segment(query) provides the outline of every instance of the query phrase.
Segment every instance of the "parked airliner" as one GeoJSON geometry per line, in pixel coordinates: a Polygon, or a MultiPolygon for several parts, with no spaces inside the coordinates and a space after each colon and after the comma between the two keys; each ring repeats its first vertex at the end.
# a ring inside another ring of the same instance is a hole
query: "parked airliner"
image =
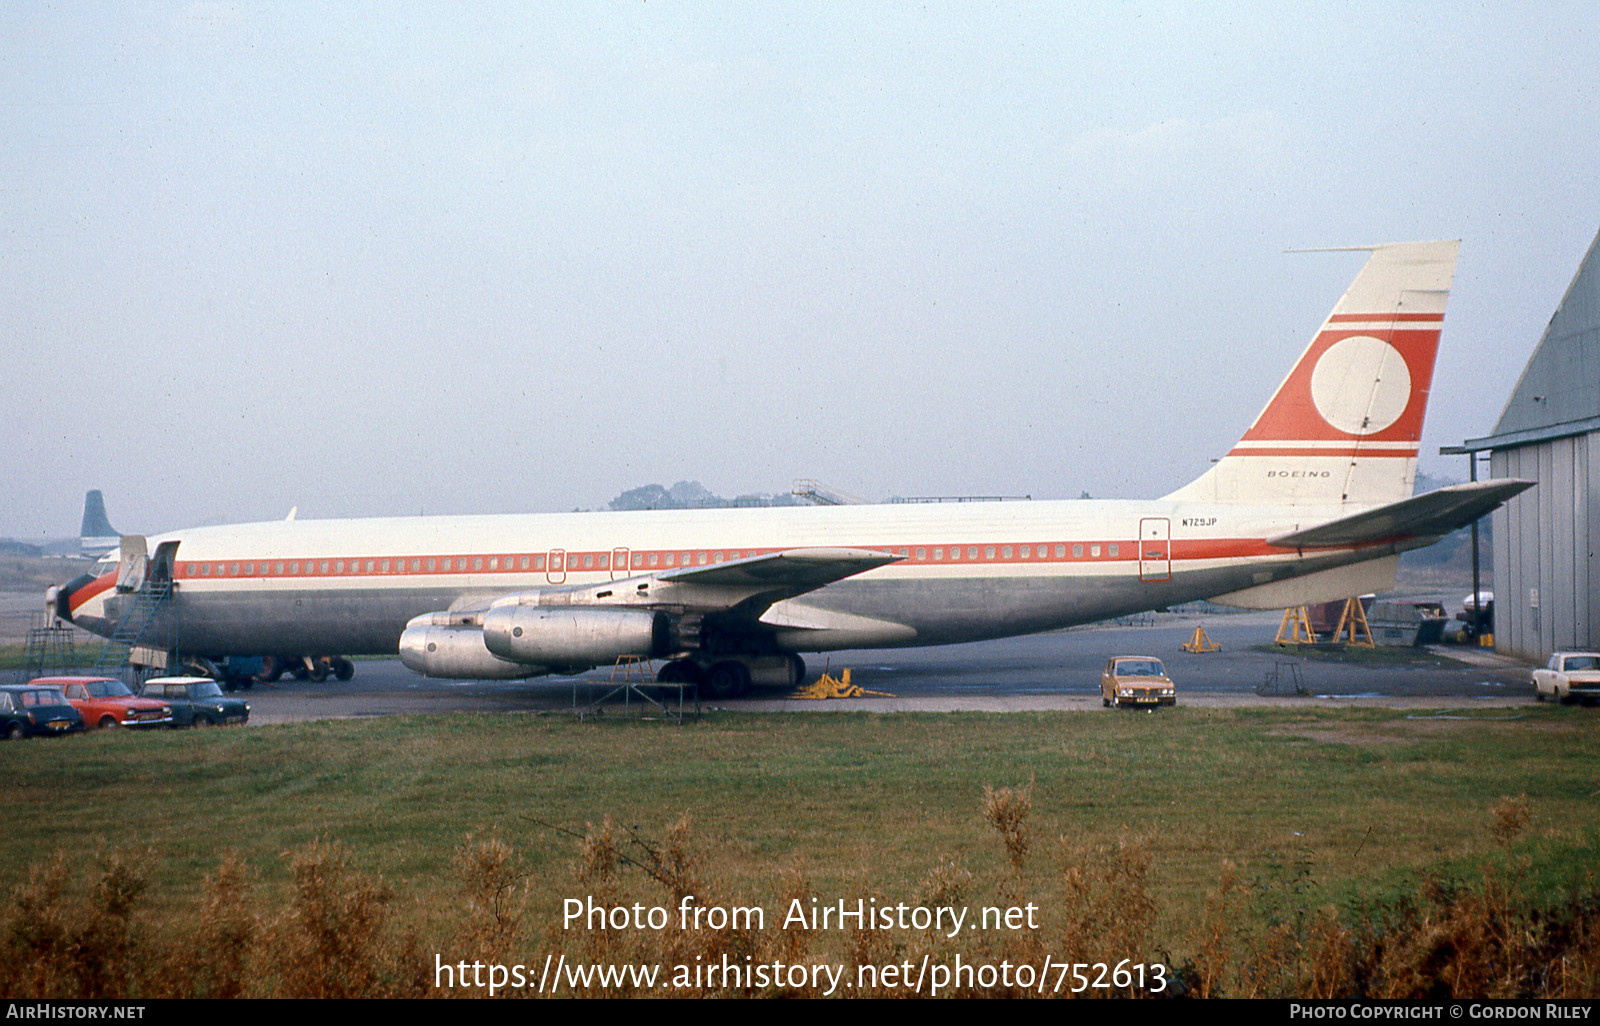
{"type": "Polygon", "coordinates": [[[1520,481],[1475,482],[1412,496],[1417,453],[1458,242],[1378,245],[1242,439],[1198,479],[1157,500],[996,502],[286,521],[197,528],[146,539],[129,537],[90,574],[53,591],[59,615],[108,637],[146,589],[173,585],[146,646],[210,660],[267,654],[279,659],[396,651],[410,669],[433,678],[512,679],[581,670],[631,656],[665,659],[661,680],[698,683],[712,696],[733,695],[753,683],[790,684],[805,674],[799,653],[855,648],[932,645],[1028,634],[1203,598],[1250,608],[1278,608],[1391,588],[1399,555],[1473,521],[1532,483],[1520,481]]]}

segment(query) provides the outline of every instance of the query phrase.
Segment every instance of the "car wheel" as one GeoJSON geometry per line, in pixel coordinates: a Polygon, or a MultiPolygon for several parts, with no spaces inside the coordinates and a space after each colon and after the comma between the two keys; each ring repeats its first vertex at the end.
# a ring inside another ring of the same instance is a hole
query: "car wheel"
{"type": "Polygon", "coordinates": [[[8,740],[17,740],[22,738],[25,733],[25,729],[22,723],[17,721],[12,721],[5,726],[4,737],[8,740]]]}
{"type": "Polygon", "coordinates": [[[112,730],[116,729],[120,726],[119,722],[114,716],[106,715],[101,718],[97,725],[101,730],[112,730]]]}
{"type": "Polygon", "coordinates": [[[197,714],[193,719],[191,723],[191,727],[197,729],[205,728],[212,725],[210,719],[202,715],[197,714]]]}

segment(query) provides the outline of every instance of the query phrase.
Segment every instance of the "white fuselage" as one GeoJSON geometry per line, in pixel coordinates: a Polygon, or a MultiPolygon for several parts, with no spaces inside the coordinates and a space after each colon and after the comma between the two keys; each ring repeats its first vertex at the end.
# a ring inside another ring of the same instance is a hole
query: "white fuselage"
{"type": "MultiPolygon", "coordinates": [[[[1082,500],[288,521],[193,529],[149,539],[153,549],[175,540],[173,642],[186,651],[215,655],[274,652],[393,653],[408,619],[429,611],[486,604],[498,596],[540,588],[585,586],[788,550],[842,546],[894,554],[899,561],[772,605],[759,619],[777,649],[806,652],[865,646],[942,644],[1031,633],[1238,591],[1321,569],[1388,555],[1393,548],[1331,549],[1303,553],[1269,546],[1265,539],[1353,511],[1348,507],[1275,509],[1219,504],[1082,500]]],[[[72,620],[106,634],[120,614],[112,574],[72,594],[72,620]]]]}

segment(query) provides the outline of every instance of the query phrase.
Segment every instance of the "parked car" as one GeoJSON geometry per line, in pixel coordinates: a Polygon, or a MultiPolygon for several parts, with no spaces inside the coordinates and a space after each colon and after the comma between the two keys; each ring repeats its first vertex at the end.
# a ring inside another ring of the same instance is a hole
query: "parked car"
{"type": "Polygon", "coordinates": [[[0,735],[7,739],[17,739],[27,735],[65,734],[83,729],[83,718],[57,688],[29,684],[0,686],[0,735]]]}
{"type": "Polygon", "coordinates": [[[134,695],[120,679],[100,677],[50,677],[34,679],[31,685],[52,687],[62,691],[70,704],[79,711],[87,728],[111,729],[120,727],[151,728],[169,725],[172,721],[172,709],[165,702],[134,695]]]}
{"type": "Polygon", "coordinates": [[[1167,676],[1160,659],[1146,656],[1120,656],[1109,659],[1101,676],[1102,705],[1122,707],[1150,707],[1176,704],[1174,682],[1167,676]]]}
{"type": "Polygon", "coordinates": [[[250,707],[244,700],[225,696],[215,680],[205,677],[182,676],[176,677],[152,678],[144,683],[140,696],[162,701],[171,707],[174,727],[199,727],[235,723],[244,724],[248,719],[250,707]]]}
{"type": "Polygon", "coordinates": [[[1551,657],[1546,667],[1533,671],[1532,680],[1536,699],[1540,701],[1552,698],[1565,702],[1580,700],[1586,702],[1600,700],[1600,652],[1556,652],[1551,657]]]}

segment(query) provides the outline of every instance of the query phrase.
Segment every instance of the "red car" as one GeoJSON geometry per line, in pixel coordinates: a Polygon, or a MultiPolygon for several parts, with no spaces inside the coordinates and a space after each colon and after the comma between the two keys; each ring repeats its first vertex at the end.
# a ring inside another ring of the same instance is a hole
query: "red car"
{"type": "Polygon", "coordinates": [[[119,679],[92,677],[53,677],[34,680],[31,684],[57,688],[65,693],[68,702],[80,712],[86,727],[110,728],[123,727],[162,727],[172,724],[172,709],[166,702],[135,696],[119,679]]]}

